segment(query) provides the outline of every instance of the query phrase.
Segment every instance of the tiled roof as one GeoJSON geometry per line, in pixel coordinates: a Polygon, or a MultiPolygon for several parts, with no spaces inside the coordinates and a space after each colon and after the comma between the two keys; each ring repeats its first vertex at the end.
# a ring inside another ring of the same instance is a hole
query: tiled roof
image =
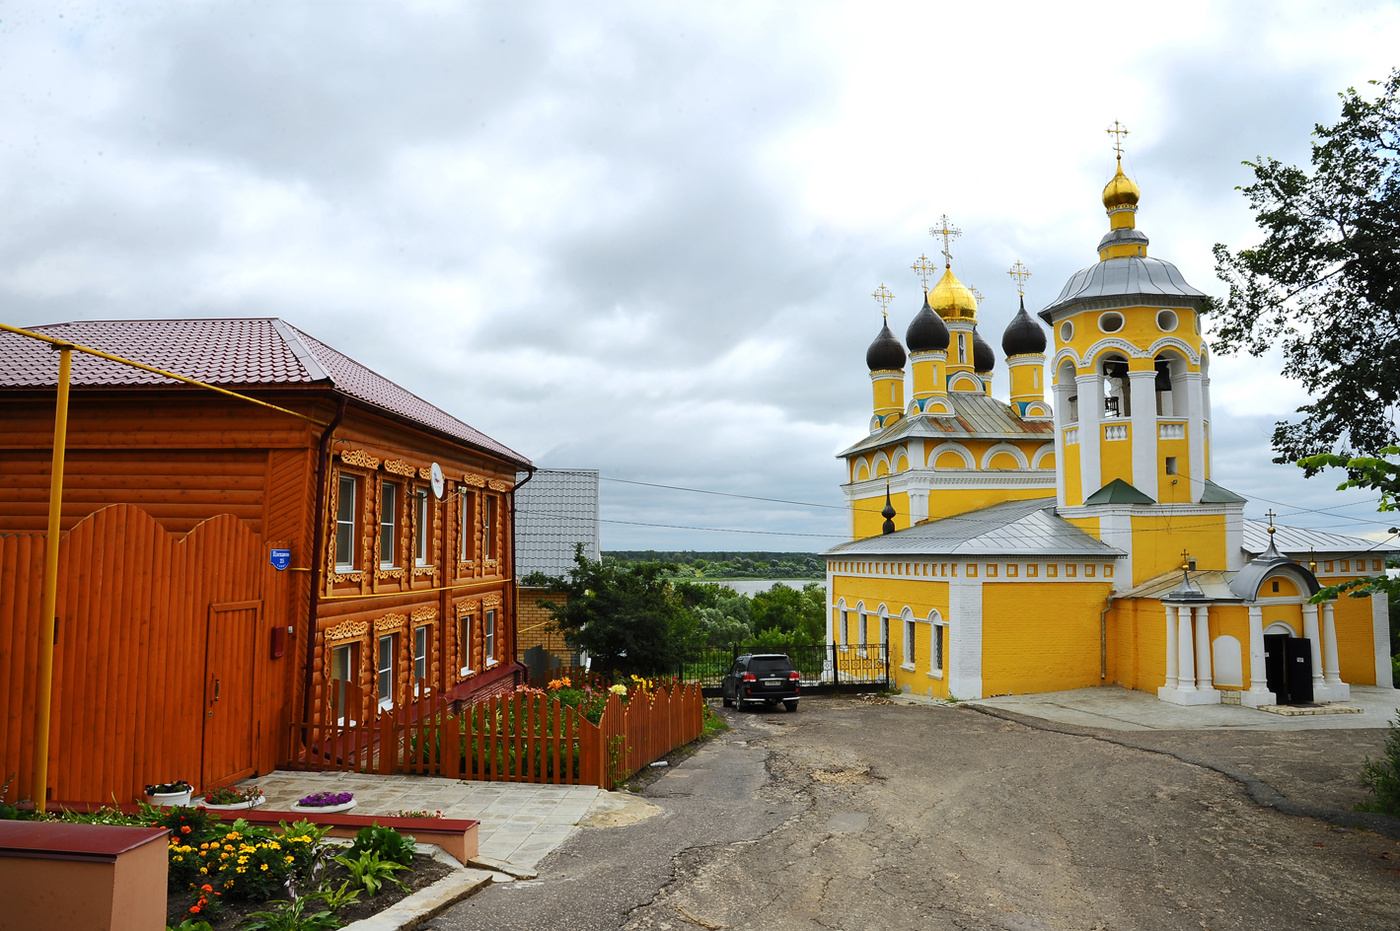
{"type": "MultiPolygon", "coordinates": [[[[1362,538],[1302,528],[1291,527],[1275,524],[1275,546],[1281,552],[1306,563],[1309,552],[1320,554],[1342,554],[1371,553],[1379,555],[1400,551],[1400,547],[1362,538]]],[[[1268,524],[1263,521],[1244,519],[1242,549],[1253,557],[1263,553],[1268,547],[1268,524]]]]}
{"type": "Polygon", "coordinates": [[[1186,282],[1178,269],[1169,262],[1146,256],[1124,256],[1100,261],[1076,273],[1065,285],[1056,300],[1038,313],[1048,323],[1054,323],[1054,314],[1086,304],[1103,307],[1148,306],[1162,305],[1196,307],[1206,295],[1186,282]]]}
{"type": "Polygon", "coordinates": [[[574,563],[575,545],[584,544],[584,555],[593,560],[600,560],[599,473],[595,470],[548,470],[540,469],[528,483],[516,487],[516,546],[517,572],[521,577],[538,570],[556,578],[566,575],[574,563]]]}
{"type": "Polygon", "coordinates": [[[920,414],[905,417],[839,453],[838,459],[910,439],[934,439],[939,441],[965,439],[986,439],[1005,440],[1042,438],[1047,442],[1053,441],[1054,427],[1050,420],[1023,420],[1014,406],[983,394],[954,391],[946,396],[956,413],[952,415],[920,414]]]}
{"type": "Polygon", "coordinates": [[[823,552],[824,556],[853,557],[883,555],[920,555],[1100,558],[1108,559],[1123,556],[1123,552],[1100,541],[1057,515],[1053,497],[1007,502],[958,515],[918,524],[906,529],[842,544],[823,552]]]}
{"type": "MultiPolygon", "coordinates": [[[[277,318],[232,319],[92,320],[32,327],[33,331],[223,387],[242,388],[311,385],[330,386],[361,402],[505,458],[518,465],[530,465],[524,457],[329,346],[277,318]]],[[[0,332],[0,388],[42,388],[56,385],[57,356],[47,344],[12,333],[0,332]]],[[[177,385],[175,380],[82,353],[73,354],[71,385],[80,388],[177,385]]]]}

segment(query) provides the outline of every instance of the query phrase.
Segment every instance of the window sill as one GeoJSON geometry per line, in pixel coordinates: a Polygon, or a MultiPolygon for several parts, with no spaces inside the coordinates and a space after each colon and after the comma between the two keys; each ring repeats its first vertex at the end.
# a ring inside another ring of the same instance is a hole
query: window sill
{"type": "Polygon", "coordinates": [[[473,674],[475,671],[468,667],[462,667],[459,671],[459,676],[465,677],[473,674]]]}
{"type": "Polygon", "coordinates": [[[392,700],[381,700],[377,706],[380,711],[392,710],[394,707],[392,700]]]}
{"type": "Polygon", "coordinates": [[[490,660],[484,665],[488,669],[498,664],[499,661],[495,660],[490,660]]]}
{"type": "Polygon", "coordinates": [[[927,673],[927,677],[935,679],[944,679],[943,672],[939,671],[937,672],[931,672],[927,673]]]}
{"type": "Polygon", "coordinates": [[[901,664],[900,668],[903,670],[913,672],[911,671],[915,671],[916,667],[914,664],[901,664]]]}

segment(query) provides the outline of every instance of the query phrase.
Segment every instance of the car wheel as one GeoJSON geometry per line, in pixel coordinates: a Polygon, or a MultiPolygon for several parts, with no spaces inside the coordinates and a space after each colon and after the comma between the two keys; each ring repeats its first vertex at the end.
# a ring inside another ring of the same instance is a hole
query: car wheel
{"type": "Polygon", "coordinates": [[[787,712],[797,712],[799,703],[798,700],[785,700],[783,703],[787,712]]]}
{"type": "Polygon", "coordinates": [[[734,701],[727,697],[722,697],[722,703],[724,707],[734,707],[734,701]]]}

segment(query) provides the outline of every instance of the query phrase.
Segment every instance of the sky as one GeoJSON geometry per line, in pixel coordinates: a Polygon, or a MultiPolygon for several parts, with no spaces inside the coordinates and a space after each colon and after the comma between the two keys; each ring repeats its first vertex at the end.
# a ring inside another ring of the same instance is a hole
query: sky
{"type": "MultiPolygon", "coordinates": [[[[979,326],[993,347],[1017,308],[1011,263],[1026,263],[1028,309],[1048,305],[1108,229],[1099,194],[1115,168],[1108,125],[1126,125],[1124,167],[1143,189],[1137,224],[1198,289],[1220,296],[1210,246],[1247,247],[1261,238],[1238,187],[1251,179],[1245,160],[1265,156],[1306,165],[1311,128],[1339,117],[1338,91],[1386,76],[1400,61],[1400,6],[1392,2],[1103,4],[787,3],[0,3],[0,321],[21,327],[79,319],[280,316],[546,467],[601,471],[603,549],[822,550],[847,536],[837,452],[867,435],[871,398],[863,351],[881,326],[874,288],[891,289],[890,326],[901,335],[922,301],[912,262],[940,247],[926,232],[945,213],[964,233],[953,245],[954,271],[983,294],[979,326]]],[[[1339,475],[1313,478],[1271,461],[1271,426],[1307,400],[1299,386],[1280,377],[1281,358],[1216,357],[1211,367],[1215,481],[1251,499],[1245,515],[1360,535],[1390,527],[1369,493],[1334,491],[1339,475]]]]}

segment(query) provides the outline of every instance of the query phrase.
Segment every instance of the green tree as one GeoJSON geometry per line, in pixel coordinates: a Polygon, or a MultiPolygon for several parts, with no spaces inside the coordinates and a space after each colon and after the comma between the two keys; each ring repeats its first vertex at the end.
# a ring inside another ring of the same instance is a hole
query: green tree
{"type": "Polygon", "coordinates": [[[566,578],[554,578],[535,572],[521,581],[522,586],[537,587],[568,596],[564,603],[542,598],[538,603],[549,611],[570,649],[587,651],[597,667],[617,673],[648,676],[675,672],[681,658],[698,645],[697,621],[665,574],[676,569],[675,563],[641,562],[619,565],[587,559],[579,545],[575,553],[575,563],[566,578]]]}
{"type": "Polygon", "coordinates": [[[1233,251],[1222,244],[1214,245],[1217,275],[1229,284],[1229,299],[1214,306],[1221,314],[1215,348],[1228,353],[1243,349],[1257,357],[1277,344],[1284,354],[1284,374],[1300,380],[1314,400],[1300,408],[1300,422],[1277,422],[1272,441],[1280,462],[1292,462],[1323,451],[1374,453],[1396,442],[1395,406],[1400,400],[1400,221],[1400,67],[1384,82],[1370,82],[1380,93],[1368,98],[1352,88],[1341,94],[1341,118],[1335,125],[1314,127],[1310,171],[1263,157],[1251,163],[1255,182],[1242,188],[1267,238],[1259,246],[1233,251]]]}
{"type": "Polygon", "coordinates": [[[754,630],[765,631],[775,630],[789,634],[801,632],[808,642],[820,642],[824,640],[826,611],[823,587],[818,583],[809,583],[800,591],[781,585],[774,585],[767,591],[756,594],[751,601],[754,630]]]}

